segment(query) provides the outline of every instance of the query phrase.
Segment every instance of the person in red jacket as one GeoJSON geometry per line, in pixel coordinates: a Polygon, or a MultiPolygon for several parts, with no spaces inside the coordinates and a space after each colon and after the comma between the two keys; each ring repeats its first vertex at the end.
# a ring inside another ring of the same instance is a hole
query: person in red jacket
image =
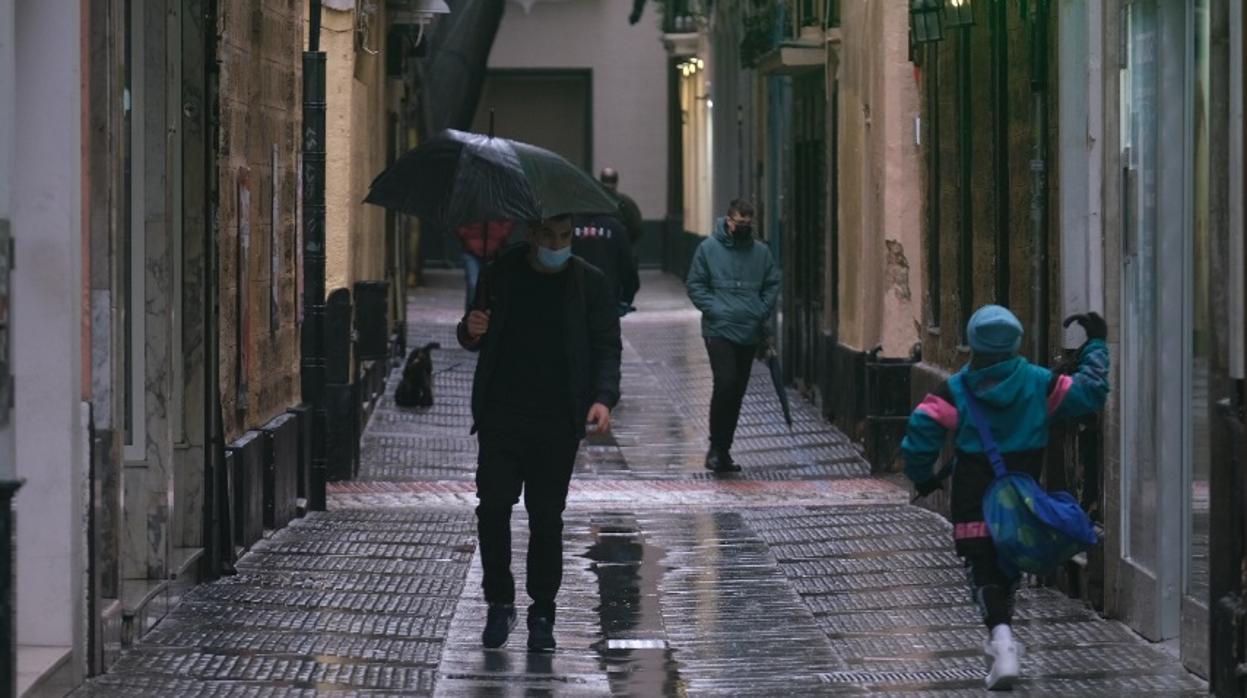
{"type": "Polygon", "coordinates": [[[493,221],[468,223],[461,226],[454,233],[462,245],[466,287],[465,310],[470,310],[476,295],[476,287],[482,270],[508,243],[513,233],[514,221],[508,220],[497,220],[493,221]]]}

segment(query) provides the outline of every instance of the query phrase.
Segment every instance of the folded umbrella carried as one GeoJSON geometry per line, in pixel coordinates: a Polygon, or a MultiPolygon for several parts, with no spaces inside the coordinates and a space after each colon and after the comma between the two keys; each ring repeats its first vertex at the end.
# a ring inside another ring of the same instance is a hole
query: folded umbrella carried
{"type": "Polygon", "coordinates": [[[780,403],[784,419],[790,430],[793,426],[791,408],[778,356],[773,347],[768,347],[765,352],[764,361],[768,367],[772,379],[772,383],[780,403]]]}
{"type": "Polygon", "coordinates": [[[554,152],[519,141],[447,129],[402,156],[374,179],[365,202],[443,224],[453,229],[461,225],[483,221],[513,220],[532,221],[567,214],[616,213],[619,206],[590,175],[554,152]]]}

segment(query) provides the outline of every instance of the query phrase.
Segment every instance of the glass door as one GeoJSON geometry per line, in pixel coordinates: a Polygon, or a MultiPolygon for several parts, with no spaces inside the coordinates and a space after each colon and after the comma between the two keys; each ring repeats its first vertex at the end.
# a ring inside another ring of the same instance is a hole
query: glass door
{"type": "Polygon", "coordinates": [[[1190,359],[1186,370],[1187,440],[1185,471],[1183,596],[1181,607],[1181,652],[1184,665],[1201,675],[1208,676],[1209,562],[1209,481],[1212,461],[1215,406],[1228,380],[1225,369],[1224,350],[1218,351],[1218,337],[1224,338],[1224,331],[1213,326],[1219,311],[1214,306],[1220,274],[1213,273],[1215,255],[1220,254],[1212,229],[1214,197],[1212,191],[1217,186],[1210,149],[1212,129],[1212,97],[1209,0],[1193,0],[1188,7],[1187,25],[1190,42],[1190,78],[1188,82],[1189,122],[1188,137],[1191,179],[1189,193],[1192,284],[1189,337],[1190,359]]]}
{"type": "Polygon", "coordinates": [[[1159,641],[1179,636],[1184,517],[1185,389],[1189,346],[1188,277],[1187,140],[1167,135],[1187,132],[1186,96],[1187,24],[1184,4],[1153,0],[1136,0],[1123,6],[1122,26],[1127,40],[1121,75],[1122,246],[1121,404],[1128,407],[1121,414],[1121,501],[1122,611],[1126,621],[1147,638],[1159,641]]]}
{"type": "Polygon", "coordinates": [[[1175,3],[1160,0],[1134,0],[1123,7],[1126,53],[1122,74],[1123,249],[1121,379],[1122,411],[1122,534],[1125,569],[1121,586],[1125,619],[1150,640],[1179,639],[1184,664],[1207,676],[1209,569],[1209,478],[1213,456],[1213,407],[1225,382],[1224,350],[1218,351],[1218,272],[1218,245],[1214,227],[1217,183],[1211,156],[1212,126],[1209,0],[1175,3]]]}

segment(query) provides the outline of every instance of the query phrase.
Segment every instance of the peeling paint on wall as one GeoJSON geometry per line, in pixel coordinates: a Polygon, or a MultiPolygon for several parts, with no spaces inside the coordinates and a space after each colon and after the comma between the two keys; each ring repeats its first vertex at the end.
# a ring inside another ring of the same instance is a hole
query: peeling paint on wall
{"type": "Polygon", "coordinates": [[[909,279],[909,264],[905,256],[903,246],[900,242],[893,240],[885,240],[887,251],[885,278],[890,293],[894,293],[901,302],[910,302],[912,297],[909,279]]]}

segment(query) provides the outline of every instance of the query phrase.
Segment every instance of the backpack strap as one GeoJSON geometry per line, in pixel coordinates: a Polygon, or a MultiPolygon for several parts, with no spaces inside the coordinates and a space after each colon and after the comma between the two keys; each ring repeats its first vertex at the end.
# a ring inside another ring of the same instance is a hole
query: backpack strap
{"type": "Polygon", "coordinates": [[[973,393],[963,374],[959,376],[969,414],[974,425],[997,478],[1004,477],[1008,472],[1002,456],[991,432],[990,427],[983,414],[981,404],[978,399],[973,393]]]}

